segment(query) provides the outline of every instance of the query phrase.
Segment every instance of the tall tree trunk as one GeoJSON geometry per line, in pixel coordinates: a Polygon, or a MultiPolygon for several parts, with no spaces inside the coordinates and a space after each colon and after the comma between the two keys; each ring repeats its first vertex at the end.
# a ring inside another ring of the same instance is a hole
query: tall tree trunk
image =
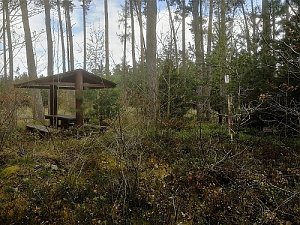
{"type": "Polygon", "coordinates": [[[158,81],[156,60],[157,40],[156,33],[157,11],[157,0],[147,0],[146,13],[147,17],[146,28],[146,61],[147,65],[146,67],[147,71],[148,85],[149,86],[148,93],[149,103],[148,107],[149,111],[149,116],[156,121],[158,117],[158,81]]]}
{"type": "Polygon", "coordinates": [[[206,108],[207,106],[206,115],[206,119],[209,120],[210,120],[211,115],[210,114],[210,97],[211,91],[212,73],[212,67],[210,59],[211,59],[212,40],[213,32],[212,26],[213,22],[213,8],[214,4],[213,0],[210,0],[209,5],[209,14],[208,25],[207,44],[207,56],[208,62],[206,68],[207,88],[206,86],[205,93],[207,97],[206,108]]]}
{"type": "Polygon", "coordinates": [[[70,44],[69,39],[70,41],[69,36],[70,35],[69,32],[67,18],[67,11],[64,5],[64,10],[65,22],[66,38],[66,45],[67,61],[68,71],[72,70],[71,69],[70,60],[71,62],[70,57],[70,44]]]}
{"type": "Polygon", "coordinates": [[[195,56],[197,71],[197,73],[202,72],[200,71],[201,67],[201,44],[200,35],[199,16],[199,6],[200,2],[199,0],[196,0],[192,1],[192,18],[193,16],[192,23],[192,27],[194,36],[195,52],[195,56]]]}
{"type": "Polygon", "coordinates": [[[6,20],[5,11],[5,7],[2,7],[2,26],[3,36],[2,34],[3,40],[3,58],[4,68],[3,66],[4,74],[4,80],[7,81],[7,60],[6,45],[7,47],[6,38],[6,20]]]}
{"type": "MultiPolygon", "coordinates": [[[[192,28],[194,36],[195,52],[195,60],[196,72],[196,76],[202,73],[201,69],[200,52],[200,40],[199,17],[199,0],[195,0],[193,1],[192,2],[192,28]]],[[[200,100],[198,100],[196,104],[197,104],[197,119],[200,120],[201,114],[201,109],[202,109],[200,100]]],[[[197,91],[198,96],[200,96],[202,95],[202,91],[200,86],[199,88],[198,86],[197,91]]]]}
{"type": "Polygon", "coordinates": [[[74,70],[74,60],[73,43],[73,38],[72,29],[70,13],[71,4],[73,3],[69,2],[69,4],[67,8],[66,7],[67,12],[66,10],[66,17],[67,15],[66,19],[68,30],[68,36],[69,46],[70,62],[70,69],[73,70],[74,70]]]}
{"type": "Polygon", "coordinates": [[[245,26],[245,31],[247,46],[247,50],[248,54],[251,54],[251,45],[250,36],[248,22],[246,13],[245,9],[244,2],[242,2],[241,5],[243,15],[245,26]]]}
{"type": "Polygon", "coordinates": [[[142,11],[142,4],[141,0],[134,0],[135,6],[135,10],[137,14],[139,24],[140,42],[140,52],[141,66],[142,70],[144,69],[145,55],[145,41],[143,31],[143,30],[142,11]]]}
{"type": "Polygon", "coordinates": [[[104,5],[105,21],[105,75],[108,76],[110,72],[109,65],[109,29],[108,12],[108,4],[107,0],[104,0],[104,5]]]}
{"type": "Polygon", "coordinates": [[[62,16],[61,15],[60,0],[57,0],[57,6],[59,22],[60,33],[62,53],[62,58],[63,68],[63,72],[66,72],[66,63],[65,50],[65,46],[63,30],[62,16]]]}
{"type": "Polygon", "coordinates": [[[252,49],[255,55],[257,55],[257,37],[256,26],[257,28],[256,21],[256,15],[254,3],[253,1],[255,0],[251,0],[251,11],[252,33],[252,49]]]}
{"type": "Polygon", "coordinates": [[[186,9],[185,0],[182,0],[181,5],[182,3],[182,66],[185,73],[186,65],[186,30],[185,32],[186,26],[186,14],[185,16],[186,12],[186,9]]]}
{"type": "MultiPolygon", "coordinates": [[[[219,89],[221,98],[225,98],[225,92],[224,75],[226,75],[226,53],[227,55],[226,47],[227,43],[226,26],[226,4],[225,0],[221,0],[220,3],[220,11],[219,22],[220,20],[219,27],[219,38],[217,46],[218,56],[219,72],[219,89]]],[[[219,112],[219,123],[222,124],[223,120],[223,114],[225,114],[225,106],[222,104],[220,104],[219,112]]]]}
{"type": "Polygon", "coordinates": [[[199,22],[200,30],[199,28],[200,40],[200,59],[201,63],[200,67],[201,69],[201,73],[199,74],[199,78],[203,84],[201,90],[199,90],[201,100],[202,114],[203,119],[207,121],[210,119],[210,105],[209,101],[210,89],[209,85],[210,85],[206,70],[205,62],[204,49],[204,44],[203,17],[203,5],[204,1],[200,0],[199,11],[199,22]]]}
{"type": "Polygon", "coordinates": [[[127,32],[128,24],[128,1],[126,0],[124,2],[124,28],[123,45],[123,60],[122,64],[123,70],[123,97],[126,103],[127,81],[127,56],[126,52],[127,48],[127,32]]]}
{"type": "MultiPolygon", "coordinates": [[[[37,78],[37,74],[36,67],[33,50],[31,34],[29,23],[28,14],[27,4],[27,0],[19,0],[22,14],[22,19],[25,38],[26,54],[27,63],[29,78],[33,79],[37,78]]],[[[33,115],[34,119],[43,119],[44,117],[42,101],[41,94],[39,90],[34,90],[33,93],[33,115]]]]}
{"type": "Polygon", "coordinates": [[[267,0],[262,0],[262,12],[263,24],[263,28],[262,32],[263,38],[262,51],[266,52],[268,48],[268,46],[271,40],[271,30],[270,13],[270,2],[267,0]]]}
{"type": "Polygon", "coordinates": [[[204,64],[204,59],[203,42],[202,21],[202,11],[201,13],[202,7],[201,8],[202,3],[198,0],[194,0],[192,3],[192,17],[193,15],[192,26],[194,35],[196,64],[196,69],[198,78],[202,83],[203,84],[198,87],[197,91],[199,100],[198,99],[197,106],[197,119],[199,120],[203,117],[204,107],[204,97],[203,99],[204,93],[204,86],[205,82],[203,70],[204,64]],[[200,8],[200,14],[199,11],[199,6],[200,8]]]}
{"type": "MultiPolygon", "coordinates": [[[[140,43],[139,41],[140,51],[140,57],[139,72],[140,76],[138,77],[140,81],[142,93],[143,93],[145,97],[141,99],[140,109],[145,114],[143,115],[147,115],[148,107],[149,107],[148,102],[148,97],[149,93],[148,82],[146,69],[145,64],[145,57],[146,51],[144,33],[143,23],[142,8],[142,0],[133,0],[134,4],[134,8],[137,16],[139,27],[139,35],[140,43]]],[[[141,118],[146,119],[146,116],[141,118]]]]}
{"type": "Polygon", "coordinates": [[[210,0],[209,7],[209,13],[208,28],[207,45],[207,56],[209,57],[211,55],[212,41],[212,32],[213,16],[213,0],[210,0]]]}
{"type": "Polygon", "coordinates": [[[131,25],[131,45],[132,59],[133,71],[137,70],[136,69],[136,64],[135,47],[135,32],[134,15],[134,5],[133,0],[129,0],[130,6],[131,25]]]}
{"type": "MultiPolygon", "coordinates": [[[[220,61],[221,59],[220,65],[221,63],[221,68],[225,73],[226,63],[226,47],[227,43],[226,26],[226,4],[225,0],[221,0],[221,13],[220,17],[219,40],[219,48],[221,54],[220,61]]],[[[221,80],[222,80],[221,85],[223,88],[223,77],[222,75],[221,80]]],[[[221,90],[223,89],[222,87],[221,90]]],[[[224,73],[223,75],[225,75],[224,73]]]]}
{"type": "Polygon", "coordinates": [[[49,0],[44,0],[45,18],[45,22],[47,41],[47,49],[48,55],[47,72],[48,74],[46,75],[50,76],[54,74],[53,69],[54,65],[53,60],[53,45],[51,27],[51,21],[50,10],[51,8],[49,0]]]}
{"type": "Polygon", "coordinates": [[[82,3],[83,3],[82,8],[83,6],[83,27],[84,43],[84,54],[83,65],[83,69],[86,70],[86,57],[87,51],[86,46],[87,48],[86,44],[87,40],[86,39],[86,0],[83,0],[82,3]]]}
{"type": "Polygon", "coordinates": [[[200,30],[199,28],[200,40],[200,58],[201,62],[202,76],[203,77],[205,65],[204,54],[204,43],[203,26],[204,28],[203,23],[203,0],[200,0],[199,11],[199,22],[200,30]]]}
{"type": "Polygon", "coordinates": [[[272,1],[270,2],[271,6],[271,10],[272,26],[272,39],[274,40],[276,37],[276,5],[274,1],[272,1]]]}
{"type": "MultiPolygon", "coordinates": [[[[53,53],[53,45],[51,27],[51,20],[50,9],[51,11],[50,1],[48,0],[44,0],[45,21],[46,32],[47,42],[47,51],[48,55],[47,60],[48,61],[47,66],[47,76],[51,76],[54,74],[54,70],[53,53]]],[[[49,100],[50,105],[52,97],[51,99],[50,93],[48,98],[49,100]]],[[[50,114],[53,112],[50,112],[50,106],[48,109],[48,113],[50,114]]]]}
{"type": "Polygon", "coordinates": [[[290,10],[289,12],[290,8],[289,1],[291,0],[285,0],[285,7],[286,21],[289,21],[290,19],[290,10]]]}
{"type": "Polygon", "coordinates": [[[178,57],[177,42],[176,33],[173,19],[170,7],[170,3],[169,0],[166,0],[167,7],[169,15],[170,22],[170,26],[173,40],[174,44],[175,58],[176,68],[178,68],[178,57]]]}
{"type": "Polygon", "coordinates": [[[6,16],[6,24],[7,38],[7,42],[9,58],[9,80],[13,80],[14,67],[13,50],[12,43],[12,39],[10,26],[10,14],[8,5],[8,1],[4,1],[5,12],[6,16]]]}

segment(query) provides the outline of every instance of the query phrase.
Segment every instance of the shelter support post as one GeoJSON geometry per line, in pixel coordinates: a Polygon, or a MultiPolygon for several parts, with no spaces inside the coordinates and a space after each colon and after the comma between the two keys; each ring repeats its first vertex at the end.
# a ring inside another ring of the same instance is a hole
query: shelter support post
{"type": "MultiPolygon", "coordinates": [[[[57,115],[57,89],[58,89],[56,85],[50,85],[50,93],[49,110],[49,114],[52,115],[57,115]]],[[[52,117],[50,120],[50,122],[51,126],[56,127],[57,123],[52,117]]]]}
{"type": "Polygon", "coordinates": [[[83,110],[82,106],[83,100],[83,74],[81,71],[77,71],[75,77],[75,96],[76,114],[76,126],[82,126],[83,124],[83,110]]]}

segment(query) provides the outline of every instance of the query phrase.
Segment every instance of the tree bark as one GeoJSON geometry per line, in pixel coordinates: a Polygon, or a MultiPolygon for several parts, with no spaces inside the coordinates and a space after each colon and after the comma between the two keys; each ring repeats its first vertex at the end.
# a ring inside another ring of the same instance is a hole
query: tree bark
{"type": "Polygon", "coordinates": [[[257,55],[257,41],[256,26],[257,28],[256,21],[256,16],[254,4],[253,0],[251,0],[251,11],[252,27],[252,49],[255,55],[257,55]]]}
{"type": "Polygon", "coordinates": [[[4,3],[6,18],[6,24],[7,38],[7,42],[9,58],[9,80],[13,80],[14,67],[13,50],[12,43],[12,39],[10,26],[10,14],[8,5],[8,1],[4,1],[5,5],[4,3]]]}
{"type": "Polygon", "coordinates": [[[142,11],[141,13],[142,8],[142,4],[141,0],[134,0],[135,5],[135,9],[137,14],[139,24],[140,42],[140,54],[141,66],[142,70],[144,69],[145,55],[145,41],[143,32],[143,28],[142,11]]]}
{"type": "Polygon", "coordinates": [[[198,99],[197,104],[197,120],[201,120],[204,115],[205,107],[204,89],[205,85],[204,66],[204,52],[203,39],[202,22],[203,18],[202,17],[202,4],[203,3],[198,0],[194,0],[192,4],[192,17],[193,15],[192,26],[194,35],[196,64],[196,72],[199,79],[202,84],[197,88],[198,99]],[[199,6],[200,8],[200,13],[199,10],[199,6]]]}
{"type": "Polygon", "coordinates": [[[136,69],[136,63],[135,46],[135,32],[134,15],[134,5],[133,0],[129,0],[130,6],[131,25],[131,45],[132,57],[132,61],[133,71],[137,70],[136,69]]]}
{"type": "Polygon", "coordinates": [[[72,3],[71,1],[67,1],[66,14],[66,19],[68,31],[69,50],[70,57],[69,55],[70,61],[70,69],[73,70],[74,70],[74,59],[73,44],[73,40],[72,27],[71,22],[70,11],[72,3]]]}
{"type": "Polygon", "coordinates": [[[62,58],[63,68],[63,72],[66,72],[66,65],[65,48],[65,44],[64,40],[63,27],[61,15],[60,0],[57,0],[57,6],[59,22],[60,34],[61,42],[62,58]]]}
{"type": "Polygon", "coordinates": [[[212,67],[210,59],[211,59],[212,40],[213,34],[213,30],[212,26],[213,22],[213,7],[214,5],[213,0],[210,0],[209,7],[209,16],[208,25],[207,44],[207,56],[208,62],[206,66],[206,72],[207,84],[206,88],[205,93],[207,97],[206,108],[207,106],[206,115],[206,119],[209,120],[210,120],[211,117],[210,112],[210,97],[211,91],[212,73],[212,67]]]}
{"type": "Polygon", "coordinates": [[[123,98],[124,102],[126,102],[127,96],[126,97],[127,93],[126,93],[127,91],[127,52],[126,54],[127,46],[127,37],[128,29],[127,31],[128,25],[128,1],[126,0],[124,2],[124,28],[123,45],[123,60],[122,64],[123,72],[123,98]]]}
{"type": "Polygon", "coordinates": [[[200,1],[198,0],[194,0],[192,3],[192,17],[193,15],[192,23],[192,27],[194,36],[195,52],[195,56],[197,71],[197,73],[202,72],[200,71],[201,67],[201,46],[200,48],[201,43],[200,36],[199,13],[199,7],[200,1]]]}
{"type": "Polygon", "coordinates": [[[267,0],[262,0],[262,9],[263,27],[263,32],[262,30],[263,40],[264,38],[262,45],[262,51],[266,52],[268,48],[268,46],[271,40],[271,30],[270,13],[270,2],[267,0]]]}
{"type": "Polygon", "coordinates": [[[182,64],[183,70],[185,73],[186,65],[186,35],[185,31],[186,27],[186,14],[185,16],[186,12],[186,9],[185,0],[182,0],[182,30],[182,64]]]}
{"type": "MultiPolygon", "coordinates": [[[[199,24],[199,0],[196,0],[192,1],[192,28],[194,37],[195,53],[195,60],[196,72],[196,76],[198,76],[200,75],[202,71],[201,70],[200,51],[200,36],[199,31],[200,33],[199,24]]],[[[196,106],[197,112],[197,120],[200,120],[202,111],[202,108],[200,100],[197,100],[196,106]]],[[[202,88],[200,85],[197,89],[197,95],[200,97],[202,94],[202,88]]]]}
{"type": "Polygon", "coordinates": [[[209,7],[209,13],[208,28],[207,45],[207,56],[209,57],[211,53],[212,43],[212,32],[213,16],[213,0],[210,0],[209,7]]]}
{"type": "Polygon", "coordinates": [[[289,10],[290,10],[289,0],[285,0],[285,9],[286,17],[286,21],[289,21],[290,19],[290,14],[289,10]]]}
{"type": "Polygon", "coordinates": [[[251,54],[251,45],[250,36],[248,22],[245,10],[244,2],[242,2],[241,5],[243,15],[245,27],[245,33],[246,37],[247,49],[248,54],[251,54]]]}
{"type": "Polygon", "coordinates": [[[272,39],[274,40],[276,37],[276,6],[274,2],[275,1],[271,1],[271,10],[272,26],[272,39]]]}
{"type": "Polygon", "coordinates": [[[64,7],[65,24],[66,38],[66,45],[67,61],[68,71],[72,70],[71,69],[70,60],[70,51],[69,32],[67,18],[67,11],[65,6],[64,7]]]}
{"type": "MultiPolygon", "coordinates": [[[[220,15],[219,22],[220,20],[219,29],[219,38],[217,46],[218,50],[219,77],[219,93],[222,99],[223,98],[225,97],[225,92],[224,75],[226,75],[226,47],[227,43],[226,26],[226,4],[225,0],[221,0],[220,11],[220,15]]],[[[222,103],[220,106],[219,113],[219,123],[221,124],[223,121],[223,114],[225,114],[225,107],[222,103]]]]}
{"type": "Polygon", "coordinates": [[[7,47],[6,38],[6,24],[5,7],[2,7],[2,29],[3,33],[2,34],[3,42],[2,46],[3,44],[3,63],[4,80],[7,81],[7,60],[6,45],[7,47]]]}
{"type": "Polygon", "coordinates": [[[173,40],[174,44],[174,48],[175,58],[176,68],[178,68],[178,57],[177,42],[176,33],[173,19],[172,14],[170,8],[170,4],[169,0],[166,0],[167,7],[169,15],[170,21],[170,26],[173,40]]]}
{"type": "MultiPolygon", "coordinates": [[[[33,50],[31,33],[29,24],[28,13],[27,4],[27,0],[19,0],[21,9],[23,26],[25,38],[26,54],[27,64],[28,70],[28,74],[31,79],[33,79],[37,78],[37,74],[36,67],[33,50]]],[[[33,118],[36,119],[43,119],[44,117],[43,107],[42,102],[41,94],[39,90],[33,90],[32,94],[33,96],[33,118]]]]}
{"type": "Polygon", "coordinates": [[[45,19],[45,23],[47,40],[47,50],[48,56],[47,71],[47,75],[50,76],[54,74],[53,69],[54,64],[53,61],[53,45],[51,27],[51,21],[50,10],[51,8],[49,0],[44,0],[45,19]]]}
{"type": "Polygon", "coordinates": [[[209,113],[209,105],[208,86],[208,82],[207,75],[205,72],[205,65],[204,48],[203,21],[203,1],[201,0],[200,3],[199,8],[199,22],[200,30],[199,28],[200,40],[200,59],[201,63],[200,68],[201,68],[201,72],[199,75],[200,80],[202,80],[202,94],[200,89],[200,91],[202,99],[201,103],[202,107],[202,111],[204,120],[208,120],[207,116],[209,113]]]}
{"type": "Polygon", "coordinates": [[[158,82],[157,69],[156,60],[157,40],[156,33],[157,11],[157,4],[156,0],[148,0],[146,10],[147,17],[146,28],[146,61],[147,65],[146,67],[147,71],[148,85],[149,86],[148,91],[148,95],[149,103],[148,107],[149,115],[155,121],[157,121],[158,115],[158,82]]]}

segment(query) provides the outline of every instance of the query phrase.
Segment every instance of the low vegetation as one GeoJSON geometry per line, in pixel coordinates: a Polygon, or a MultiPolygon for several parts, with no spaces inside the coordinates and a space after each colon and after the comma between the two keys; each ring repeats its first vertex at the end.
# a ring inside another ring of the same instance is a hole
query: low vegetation
{"type": "Polygon", "coordinates": [[[164,125],[158,129],[142,128],[132,121],[128,122],[125,118],[113,122],[109,130],[103,134],[87,133],[76,136],[63,133],[47,138],[42,138],[34,134],[29,134],[21,128],[15,130],[1,146],[0,157],[0,224],[297,224],[300,220],[300,184],[300,168],[299,164],[300,146],[299,140],[294,140],[240,134],[231,142],[226,133],[226,129],[207,124],[199,124],[191,120],[187,121],[178,129],[164,125]]]}

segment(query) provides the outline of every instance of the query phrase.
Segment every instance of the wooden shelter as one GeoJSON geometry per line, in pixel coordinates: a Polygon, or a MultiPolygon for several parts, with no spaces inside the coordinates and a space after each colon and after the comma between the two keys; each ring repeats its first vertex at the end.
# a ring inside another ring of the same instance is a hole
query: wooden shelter
{"type": "Polygon", "coordinates": [[[92,73],[86,71],[82,69],[79,69],[71,71],[50,76],[44,77],[29,81],[16,84],[15,85],[16,88],[23,88],[46,89],[50,90],[49,114],[44,117],[50,119],[51,125],[57,124],[57,120],[61,120],[62,123],[72,121],[74,121],[77,126],[83,125],[83,111],[82,106],[83,100],[82,91],[85,89],[95,89],[112,88],[116,86],[115,83],[105,79],[92,73]],[[75,90],[75,97],[76,115],[74,118],[70,116],[64,116],[58,115],[57,110],[57,89],[64,89],[75,90]]]}

